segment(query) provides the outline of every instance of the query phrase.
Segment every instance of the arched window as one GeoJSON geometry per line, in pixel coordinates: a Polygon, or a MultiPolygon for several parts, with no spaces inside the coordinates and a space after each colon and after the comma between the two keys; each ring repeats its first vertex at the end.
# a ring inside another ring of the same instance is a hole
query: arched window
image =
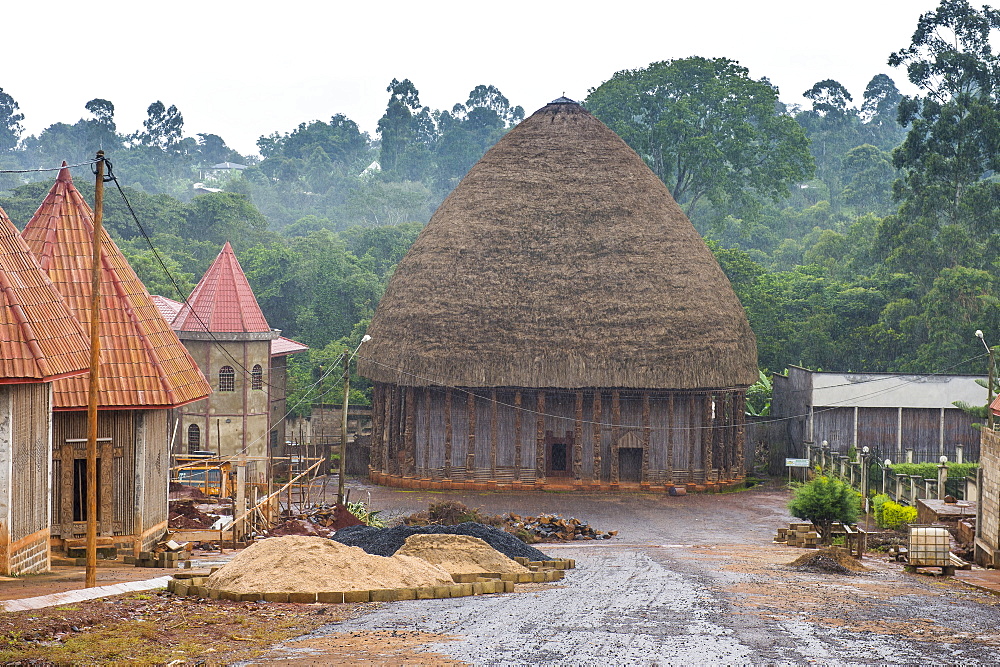
{"type": "Polygon", "coordinates": [[[251,375],[251,388],[255,390],[261,390],[263,387],[262,366],[258,364],[252,368],[251,375]]]}
{"type": "Polygon", "coordinates": [[[188,426],[187,436],[188,452],[194,452],[200,450],[201,445],[200,440],[200,427],[194,423],[188,426]]]}
{"type": "Polygon", "coordinates": [[[235,372],[233,368],[227,365],[220,368],[219,373],[219,386],[218,390],[221,392],[230,392],[235,390],[235,372]]]}

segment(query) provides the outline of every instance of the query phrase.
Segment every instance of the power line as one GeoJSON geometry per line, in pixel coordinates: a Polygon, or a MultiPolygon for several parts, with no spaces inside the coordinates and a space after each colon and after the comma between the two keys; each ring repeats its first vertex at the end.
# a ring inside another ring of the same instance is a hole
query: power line
{"type": "Polygon", "coordinates": [[[71,165],[62,165],[58,167],[37,168],[33,169],[4,170],[0,170],[0,174],[14,174],[35,173],[56,171],[60,171],[65,168],[73,168],[96,164],[97,160],[91,160],[71,165]]]}

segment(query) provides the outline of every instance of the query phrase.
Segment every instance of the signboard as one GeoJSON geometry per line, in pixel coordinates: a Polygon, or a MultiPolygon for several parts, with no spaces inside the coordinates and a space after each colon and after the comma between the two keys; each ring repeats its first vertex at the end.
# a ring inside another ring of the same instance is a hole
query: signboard
{"type": "Polygon", "coordinates": [[[786,467],[809,468],[810,464],[809,459],[786,458],[785,463],[786,467]]]}

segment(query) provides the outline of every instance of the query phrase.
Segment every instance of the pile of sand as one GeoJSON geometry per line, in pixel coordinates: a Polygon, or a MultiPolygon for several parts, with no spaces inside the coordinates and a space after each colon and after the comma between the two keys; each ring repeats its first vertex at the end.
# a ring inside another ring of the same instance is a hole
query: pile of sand
{"type": "Polygon", "coordinates": [[[497,573],[529,572],[528,568],[505,556],[481,539],[465,535],[441,534],[414,534],[407,538],[402,547],[396,552],[395,557],[403,555],[417,557],[438,566],[452,574],[497,573]]]}
{"type": "Polygon", "coordinates": [[[835,548],[827,548],[813,551],[798,558],[789,565],[798,569],[824,573],[847,574],[869,571],[870,570],[845,551],[835,548]]]}
{"type": "Polygon", "coordinates": [[[331,540],[312,536],[286,536],[266,539],[254,543],[210,576],[205,583],[207,588],[244,594],[266,592],[299,592],[306,593],[426,587],[454,584],[453,579],[446,570],[414,556],[382,557],[368,554],[360,548],[347,546],[331,540]]]}

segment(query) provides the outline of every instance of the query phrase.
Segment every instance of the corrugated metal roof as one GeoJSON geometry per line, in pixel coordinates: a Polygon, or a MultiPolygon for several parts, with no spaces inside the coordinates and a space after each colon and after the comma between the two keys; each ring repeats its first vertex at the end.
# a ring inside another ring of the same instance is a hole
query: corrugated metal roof
{"type": "Polygon", "coordinates": [[[283,356],[303,351],[309,349],[306,345],[285,337],[279,337],[271,341],[270,354],[272,357],[283,356]]]}
{"type": "Polygon", "coordinates": [[[263,333],[271,331],[242,269],[228,241],[217,258],[206,272],[172,323],[176,331],[198,332],[209,331],[213,333],[263,333]]]}
{"type": "Polygon", "coordinates": [[[89,337],[67,307],[59,293],[42,270],[4,211],[0,207],[0,384],[49,380],[87,372],[89,366],[89,337]]]}
{"type": "MultiPolygon", "coordinates": [[[[173,407],[206,397],[211,389],[198,367],[157,309],[147,291],[112,240],[104,233],[101,238],[101,360],[99,404],[101,408],[128,409],[173,407]]],[[[69,170],[64,168],[47,196],[21,235],[84,328],[89,327],[90,318],[92,238],[93,234],[92,211],[73,185],[69,170]]],[[[81,409],[87,405],[87,381],[84,376],[59,380],[54,385],[54,406],[58,409],[81,409]]]]}

